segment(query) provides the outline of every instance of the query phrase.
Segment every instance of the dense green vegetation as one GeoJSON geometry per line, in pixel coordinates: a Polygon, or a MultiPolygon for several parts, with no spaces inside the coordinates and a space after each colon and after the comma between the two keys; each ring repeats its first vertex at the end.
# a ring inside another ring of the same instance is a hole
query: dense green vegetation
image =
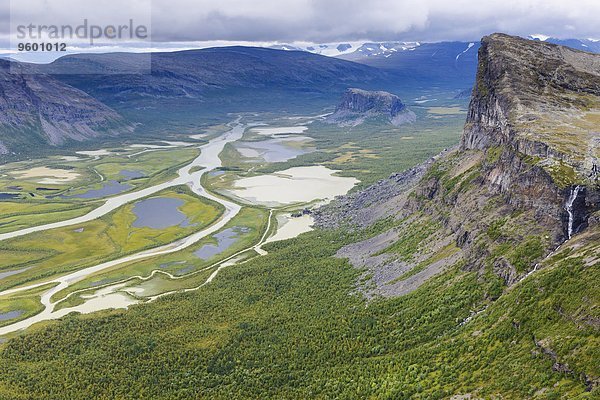
{"type": "Polygon", "coordinates": [[[93,209],[93,205],[75,204],[67,202],[37,203],[26,203],[22,201],[17,202],[11,201],[0,202],[0,233],[9,232],[33,226],[74,218],[85,214],[93,209]]]}
{"type": "Polygon", "coordinates": [[[107,312],[91,316],[71,316],[0,346],[0,397],[13,399],[140,398],[348,398],[439,399],[458,393],[473,393],[486,398],[500,393],[503,398],[594,398],[598,393],[587,393],[583,375],[598,376],[598,328],[592,321],[598,317],[597,306],[599,264],[585,265],[578,256],[554,263],[501,297],[474,320],[462,325],[470,310],[480,310],[487,302],[477,274],[450,270],[406,297],[368,302],[350,293],[360,272],[351,268],[345,261],[331,257],[342,244],[357,239],[345,233],[317,231],[286,242],[270,244],[270,254],[222,272],[219,279],[197,291],[164,298],[152,304],[137,306],[126,312],[107,312]],[[567,363],[571,372],[553,372],[554,362],[567,363]]]}
{"type": "MultiPolygon", "coordinates": [[[[80,294],[88,294],[103,286],[116,282],[120,282],[134,276],[150,277],[151,272],[157,270],[174,275],[181,279],[173,280],[163,274],[157,275],[151,279],[142,281],[136,278],[130,280],[126,288],[133,287],[140,289],[136,294],[140,299],[173,290],[198,286],[206,280],[204,270],[210,266],[258,243],[266,228],[268,211],[258,208],[245,207],[221,230],[237,229],[236,241],[221,252],[207,259],[202,259],[193,254],[205,245],[213,245],[217,242],[214,235],[210,235],[184,250],[135,262],[118,265],[91,276],[78,282],[59,292],[52,299],[57,300],[65,298],[68,294],[76,291],[80,294]],[[86,287],[91,290],[82,292],[86,287]]],[[[71,296],[70,301],[60,306],[77,304],[83,300],[78,296],[71,296]]]]}

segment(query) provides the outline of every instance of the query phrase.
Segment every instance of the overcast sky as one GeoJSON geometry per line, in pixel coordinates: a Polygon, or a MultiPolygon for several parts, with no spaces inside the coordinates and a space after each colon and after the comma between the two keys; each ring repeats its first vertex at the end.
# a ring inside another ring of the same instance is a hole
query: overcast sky
{"type": "MultiPolygon", "coordinates": [[[[48,24],[57,22],[75,24],[86,18],[99,25],[116,24],[131,18],[151,26],[152,47],[165,48],[207,47],[205,45],[236,43],[263,45],[269,43],[370,41],[408,41],[477,40],[483,35],[498,31],[519,35],[541,34],[562,38],[600,38],[600,0],[415,0],[227,0],[212,1],[196,0],[104,0],[100,1],[66,0],[2,0],[0,7],[0,47],[6,50],[9,46],[9,37],[17,23],[48,24]]],[[[107,49],[149,48],[149,43],[137,44],[129,43],[113,43],[107,49]]]]}
{"type": "Polygon", "coordinates": [[[298,0],[274,1],[256,0],[252,1],[234,0],[208,1],[170,0],[166,1],[155,1],[154,24],[154,40],[205,40],[224,39],[231,40],[292,41],[296,40],[319,42],[369,39],[374,40],[412,40],[429,41],[452,40],[474,40],[490,32],[500,31],[523,35],[539,33],[560,37],[591,37],[600,36],[600,0],[415,0],[298,0]]]}

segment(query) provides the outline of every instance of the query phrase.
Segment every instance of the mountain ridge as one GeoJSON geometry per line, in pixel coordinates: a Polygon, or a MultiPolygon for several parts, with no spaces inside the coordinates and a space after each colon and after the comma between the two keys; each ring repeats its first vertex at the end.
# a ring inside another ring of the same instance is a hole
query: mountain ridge
{"type": "MultiPolygon", "coordinates": [[[[479,51],[479,64],[461,144],[408,171],[393,175],[362,191],[338,198],[334,202],[315,211],[317,226],[326,229],[367,230],[392,219],[392,228],[367,239],[343,247],[335,254],[363,272],[358,281],[358,290],[368,299],[405,297],[422,291],[457,269],[477,274],[477,286],[485,291],[484,301],[460,322],[458,331],[435,345],[439,348],[459,346],[448,352],[461,359],[467,357],[486,361],[471,370],[484,375],[486,380],[445,394],[468,397],[544,398],[544,392],[556,392],[556,398],[586,398],[599,391],[600,375],[594,360],[597,353],[599,291],[591,289],[597,281],[600,262],[600,188],[594,176],[563,174],[550,170],[544,160],[559,157],[563,171],[581,166],[574,153],[587,151],[578,145],[566,151],[548,151],[562,135],[562,131],[530,131],[527,125],[511,124],[515,115],[526,115],[536,121],[548,111],[564,107],[567,111],[556,115],[555,123],[570,123],[573,103],[594,104],[589,96],[600,99],[594,83],[600,76],[600,69],[586,68],[600,60],[600,56],[555,45],[501,34],[483,37],[479,51]],[[515,387],[507,382],[499,386],[489,382],[502,381],[509,364],[520,358],[519,369],[529,362],[523,358],[533,356],[541,374],[548,374],[547,384],[519,383],[517,387],[530,387],[528,394],[511,392],[515,387]],[[574,385],[559,385],[560,379],[572,379],[580,385],[572,394],[574,385]],[[559,73],[547,79],[548,64],[559,73]],[[528,145],[514,139],[524,135],[529,139],[528,145]],[[539,73],[527,73],[527,67],[539,73]]],[[[586,126],[570,124],[569,133],[585,143],[589,133],[586,126]]],[[[472,369],[460,362],[462,374],[472,369]]],[[[443,357],[441,365],[447,365],[448,359],[443,357]]]]}
{"type": "Polygon", "coordinates": [[[232,46],[145,54],[122,53],[117,56],[110,53],[99,55],[93,54],[65,56],[48,65],[37,67],[42,71],[49,71],[61,74],[60,79],[82,89],[107,102],[115,102],[114,95],[120,98],[124,95],[133,96],[184,97],[201,97],[212,89],[221,89],[241,87],[248,89],[272,88],[277,87],[288,90],[324,92],[332,88],[346,86],[350,83],[361,82],[366,85],[370,82],[385,80],[386,76],[379,70],[359,64],[305,52],[283,51],[257,47],[232,46]],[[116,59],[126,66],[135,65],[134,59],[150,56],[151,74],[140,73],[130,77],[129,81],[123,82],[123,76],[110,68],[116,59]],[[95,73],[84,80],[85,76],[79,75],[80,70],[95,73]],[[124,89],[116,93],[108,88],[124,89]]]}
{"type": "Polygon", "coordinates": [[[23,153],[39,146],[59,147],[71,142],[81,142],[105,136],[113,137],[132,132],[134,127],[114,110],[83,92],[59,81],[48,75],[30,74],[23,65],[0,59],[0,155],[9,155],[16,152],[23,153]]]}

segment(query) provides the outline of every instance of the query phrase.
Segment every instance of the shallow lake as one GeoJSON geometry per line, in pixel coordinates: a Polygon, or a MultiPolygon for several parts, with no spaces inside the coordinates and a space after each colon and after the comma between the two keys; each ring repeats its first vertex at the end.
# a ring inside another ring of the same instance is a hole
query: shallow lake
{"type": "Polygon", "coordinates": [[[21,273],[31,268],[32,267],[28,267],[20,269],[9,271],[0,271],[0,280],[7,277],[21,273]]]}
{"type": "Polygon", "coordinates": [[[6,312],[4,313],[0,313],[0,321],[4,321],[12,319],[17,318],[23,314],[25,312],[22,310],[15,310],[13,311],[6,312]]]}
{"type": "Polygon", "coordinates": [[[206,244],[194,252],[194,255],[203,260],[207,260],[214,256],[223,252],[233,245],[239,238],[240,234],[249,232],[249,228],[245,227],[235,227],[231,228],[228,228],[212,236],[217,242],[217,244],[206,244]]]}
{"type": "Polygon", "coordinates": [[[94,287],[104,285],[112,282],[114,279],[105,278],[97,281],[95,281],[90,283],[90,287],[94,287]]]}
{"type": "Polygon", "coordinates": [[[75,153],[82,155],[97,157],[97,156],[110,155],[111,153],[109,150],[105,149],[98,149],[100,150],[86,151],[79,151],[75,153]]]}
{"type": "Polygon", "coordinates": [[[195,270],[195,267],[193,266],[190,266],[186,267],[176,271],[175,274],[175,275],[179,276],[187,274],[195,270]]]}
{"type": "Polygon", "coordinates": [[[309,129],[305,126],[291,126],[287,127],[256,127],[251,129],[250,131],[261,135],[268,135],[293,134],[301,133],[309,129]]]}
{"type": "Polygon", "coordinates": [[[185,261],[175,261],[171,262],[165,263],[159,265],[159,269],[160,267],[162,269],[167,268],[173,265],[179,265],[184,264],[187,262],[185,261]]]}
{"type": "Polygon", "coordinates": [[[236,149],[245,157],[254,158],[261,158],[267,162],[273,163],[286,161],[294,158],[300,155],[305,154],[314,150],[314,148],[302,148],[298,146],[293,147],[289,144],[300,142],[299,138],[290,138],[288,139],[272,139],[256,142],[241,142],[236,145],[236,149]]]}
{"type": "Polygon", "coordinates": [[[97,189],[93,189],[89,190],[82,194],[71,196],[64,196],[69,197],[91,199],[100,198],[104,197],[118,194],[128,190],[132,188],[131,185],[111,180],[105,183],[101,188],[97,189]]]}
{"type": "Polygon", "coordinates": [[[233,189],[228,191],[238,197],[254,203],[276,206],[282,204],[305,203],[317,200],[330,200],[339,195],[345,194],[359,181],[355,178],[335,176],[335,171],[322,166],[313,166],[309,167],[296,167],[270,174],[244,178],[237,180],[233,189]]]}
{"type": "Polygon", "coordinates": [[[299,217],[293,217],[289,214],[277,216],[277,228],[275,233],[266,240],[266,243],[294,238],[301,234],[312,230],[311,224],[315,223],[311,215],[303,215],[299,217]]]}
{"type": "Polygon", "coordinates": [[[154,229],[162,229],[174,226],[186,227],[191,226],[188,217],[178,209],[186,203],[182,199],[163,197],[157,197],[139,201],[134,205],[133,212],[136,216],[133,226],[138,228],[147,227],[154,229]]]}
{"type": "Polygon", "coordinates": [[[44,179],[37,180],[37,183],[44,184],[57,184],[57,185],[74,180],[80,176],[78,172],[71,171],[72,167],[57,168],[41,167],[35,167],[27,170],[17,171],[10,173],[19,179],[42,178],[44,179]]]}

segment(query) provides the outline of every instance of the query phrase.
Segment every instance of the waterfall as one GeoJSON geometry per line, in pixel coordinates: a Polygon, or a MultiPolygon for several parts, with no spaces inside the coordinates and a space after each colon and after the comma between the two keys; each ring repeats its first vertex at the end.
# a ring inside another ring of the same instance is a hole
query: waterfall
{"type": "Polygon", "coordinates": [[[569,240],[572,237],[574,228],[574,218],[573,205],[583,187],[578,185],[570,191],[571,193],[565,207],[569,217],[568,224],[568,236],[569,240]]]}

